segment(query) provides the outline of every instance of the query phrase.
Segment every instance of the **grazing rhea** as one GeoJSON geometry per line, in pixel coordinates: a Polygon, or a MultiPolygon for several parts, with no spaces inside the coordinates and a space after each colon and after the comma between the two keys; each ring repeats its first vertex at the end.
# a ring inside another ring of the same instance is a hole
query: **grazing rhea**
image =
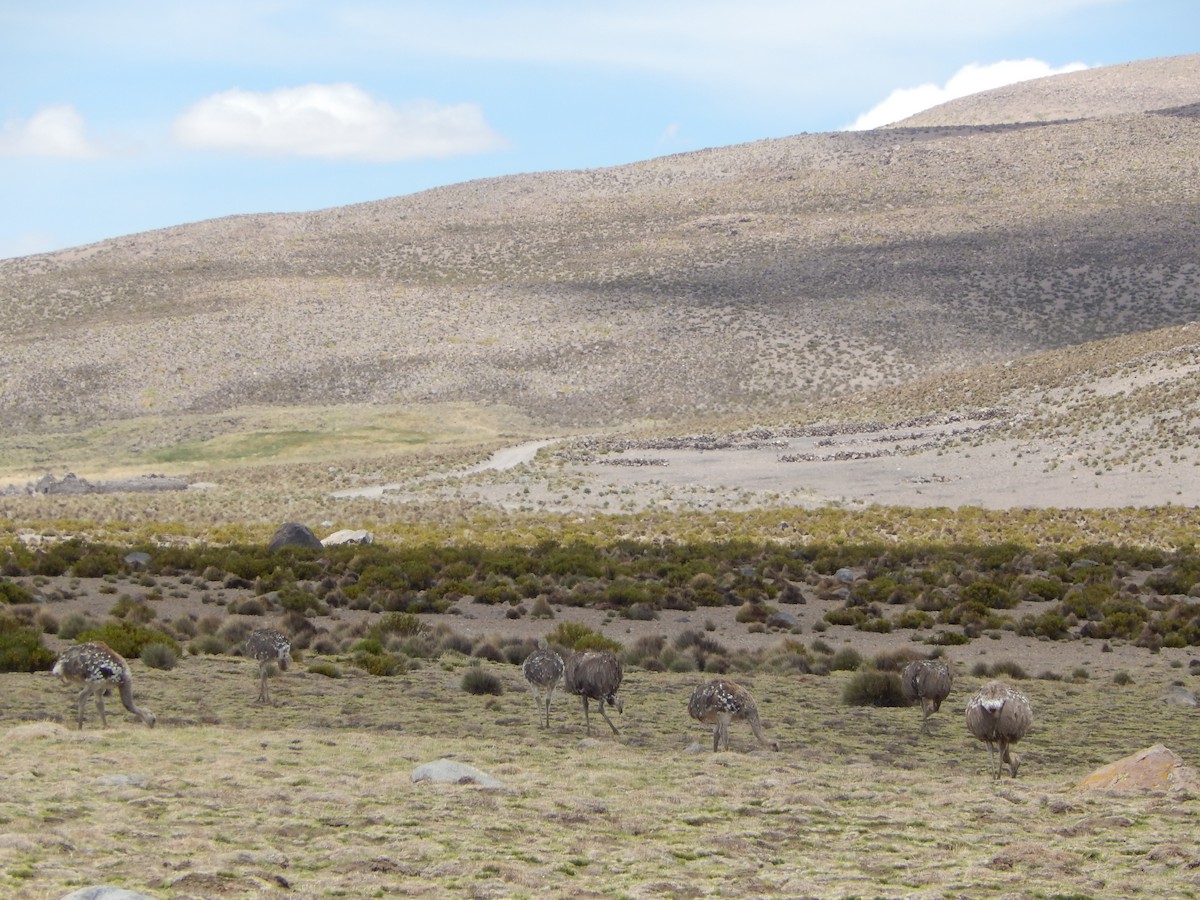
{"type": "Polygon", "coordinates": [[[605,712],[605,705],[614,706],[618,712],[623,712],[623,703],[616,693],[622,681],[623,673],[621,662],[616,655],[608,651],[593,651],[573,655],[565,662],[564,685],[568,692],[581,696],[587,731],[590,735],[589,700],[597,700],[601,715],[615,734],[620,734],[605,712]]]}
{"type": "Polygon", "coordinates": [[[1020,757],[1010,751],[1010,746],[1026,735],[1033,721],[1033,714],[1030,702],[1024,695],[1000,681],[990,681],[966,705],[966,723],[971,734],[988,745],[993,777],[1001,778],[1003,765],[1007,765],[1012,777],[1016,778],[1020,757]],[[999,751],[999,766],[996,762],[997,747],[999,751]]]}
{"type": "Polygon", "coordinates": [[[922,708],[922,732],[928,732],[928,720],[930,715],[938,711],[941,704],[949,694],[953,679],[953,674],[948,664],[940,660],[922,659],[911,662],[904,668],[901,678],[901,689],[903,697],[910,703],[919,700],[922,708]]]}
{"type": "Polygon", "coordinates": [[[749,724],[760,745],[765,749],[779,750],[778,744],[773,741],[767,741],[762,732],[756,704],[748,690],[735,682],[719,679],[698,686],[694,689],[687,708],[691,717],[703,723],[716,725],[713,732],[713,751],[717,752],[719,743],[722,749],[729,750],[729,724],[735,720],[744,720],[749,724]]]}
{"type": "Polygon", "coordinates": [[[268,685],[269,668],[272,662],[277,663],[281,671],[286,671],[290,660],[291,647],[290,640],[281,632],[271,629],[261,629],[253,632],[245,642],[244,651],[247,656],[259,662],[260,692],[255,702],[259,703],[270,704],[268,685]]]}
{"type": "Polygon", "coordinates": [[[52,669],[52,675],[59,677],[65,682],[83,685],[77,697],[78,728],[83,729],[85,703],[89,695],[94,697],[103,727],[108,727],[103,696],[116,686],[124,708],[136,715],[149,727],[154,727],[157,719],[152,712],[138,707],[133,703],[131,670],[125,659],[102,642],[92,642],[70,647],[59,658],[52,669]]]}
{"type": "Polygon", "coordinates": [[[549,648],[545,639],[540,639],[537,648],[523,662],[522,671],[540,714],[544,708],[545,718],[545,727],[549,727],[551,697],[564,672],[564,663],[558,653],[549,648]]]}

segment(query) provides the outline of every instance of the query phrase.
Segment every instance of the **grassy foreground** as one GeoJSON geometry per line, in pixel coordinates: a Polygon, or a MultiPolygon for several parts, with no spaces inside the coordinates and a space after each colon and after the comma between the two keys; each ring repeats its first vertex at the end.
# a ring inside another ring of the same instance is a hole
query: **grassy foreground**
{"type": "Polygon", "coordinates": [[[327,678],[297,669],[273,680],[276,708],[256,708],[253,664],[234,658],[194,657],[169,672],[134,665],[138,701],[158,713],[159,726],[149,731],[117,709],[107,732],[99,732],[93,709],[84,732],[73,731],[70,692],[47,675],[6,674],[0,729],[6,788],[0,801],[0,894],[20,898],[59,897],[83,885],[109,883],[168,897],[334,896],[509,897],[806,897],[1191,897],[1200,894],[1199,804],[1194,796],[1115,796],[1072,791],[1090,770],[1153,743],[1162,742],[1190,761],[1200,758],[1196,712],[1161,703],[1166,684],[1148,667],[1129,684],[1022,681],[1035,706],[1035,729],[1022,745],[1022,777],[997,783],[987,775],[987,750],[967,736],[960,709],[980,680],[960,672],[952,696],[923,737],[917,710],[847,707],[840,701],[849,673],[815,676],[758,675],[749,680],[779,754],[759,752],[745,727],[733,726],[733,753],[688,752],[693,740],[709,747],[708,730],[686,718],[686,697],[701,675],[628,671],[618,739],[601,722],[586,742],[576,699],[556,696],[550,730],[540,729],[516,666],[486,664],[508,688],[499,698],[468,695],[459,686],[466,660],[449,658],[395,678],[327,678]],[[442,756],[473,765],[504,781],[504,790],[411,782],[412,768],[442,756]]]}

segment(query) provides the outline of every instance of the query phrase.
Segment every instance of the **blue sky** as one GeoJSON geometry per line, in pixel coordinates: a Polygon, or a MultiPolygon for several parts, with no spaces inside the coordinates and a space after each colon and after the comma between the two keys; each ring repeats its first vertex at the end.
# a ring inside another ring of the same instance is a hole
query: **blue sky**
{"type": "Polygon", "coordinates": [[[51,0],[0,0],[0,258],[52,250],[127,234],[232,214],[312,210],[405,194],[448,183],[515,173],[617,165],[673,153],[801,133],[881,124],[958,94],[1040,74],[1200,51],[1200,7],[1195,0],[602,0],[288,2],[284,0],[51,0]]]}

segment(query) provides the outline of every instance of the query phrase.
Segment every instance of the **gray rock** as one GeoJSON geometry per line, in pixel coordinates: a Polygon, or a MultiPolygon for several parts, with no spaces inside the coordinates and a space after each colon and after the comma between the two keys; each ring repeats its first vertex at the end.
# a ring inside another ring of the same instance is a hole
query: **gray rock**
{"type": "Polygon", "coordinates": [[[788,629],[796,627],[800,624],[797,617],[785,611],[777,610],[769,615],[765,622],[766,627],[788,629]]]}
{"type": "Polygon", "coordinates": [[[471,766],[450,760],[443,759],[420,765],[413,770],[411,778],[414,783],[425,781],[452,784],[469,784],[491,789],[500,789],[504,787],[501,781],[471,766]]]}
{"type": "Polygon", "coordinates": [[[1200,706],[1200,701],[1194,693],[1180,685],[1173,685],[1162,698],[1163,702],[1173,705],[1189,708],[1195,708],[1200,706]]]}
{"type": "Polygon", "coordinates": [[[141,786],[147,783],[148,779],[145,775],[114,774],[102,776],[96,779],[96,784],[120,786],[141,786]]]}
{"type": "Polygon", "coordinates": [[[94,886],[77,890],[63,897],[62,900],[155,900],[154,896],[120,888],[104,886],[94,886]]]}
{"type": "Polygon", "coordinates": [[[323,545],[309,527],[299,523],[285,523],[278,528],[269,543],[268,550],[274,552],[286,547],[296,547],[310,549],[322,549],[323,545]]]}

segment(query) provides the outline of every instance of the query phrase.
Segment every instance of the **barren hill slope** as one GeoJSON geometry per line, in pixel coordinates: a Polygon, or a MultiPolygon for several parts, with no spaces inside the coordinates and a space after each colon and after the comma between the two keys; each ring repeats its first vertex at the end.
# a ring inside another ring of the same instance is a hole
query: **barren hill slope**
{"type": "MultiPolygon", "coordinates": [[[[549,427],[615,425],[636,420],[766,412],[976,364],[1192,321],[1200,310],[1200,272],[1194,238],[1200,219],[1200,120],[1194,112],[1127,112],[1032,125],[900,129],[798,136],[669,157],[609,169],[522,175],[463,184],[373,203],[305,214],[233,217],[125,237],[69,251],[0,262],[0,425],[10,430],[76,427],[108,419],[180,412],[219,412],[246,405],[467,402],[508,404],[549,427]]],[[[1150,63],[1067,76],[1075,84],[1098,78],[1115,92],[1150,63]]],[[[1171,97],[1200,101],[1200,72],[1184,66],[1171,97]]],[[[1027,103],[1057,82],[1025,85],[1027,103]]]]}
{"type": "Polygon", "coordinates": [[[1186,107],[1197,103],[1196,83],[1200,69],[1200,55],[1185,55],[1133,62],[1026,81],[963,97],[924,111],[888,127],[894,128],[1039,122],[1124,115],[1186,107]]]}

